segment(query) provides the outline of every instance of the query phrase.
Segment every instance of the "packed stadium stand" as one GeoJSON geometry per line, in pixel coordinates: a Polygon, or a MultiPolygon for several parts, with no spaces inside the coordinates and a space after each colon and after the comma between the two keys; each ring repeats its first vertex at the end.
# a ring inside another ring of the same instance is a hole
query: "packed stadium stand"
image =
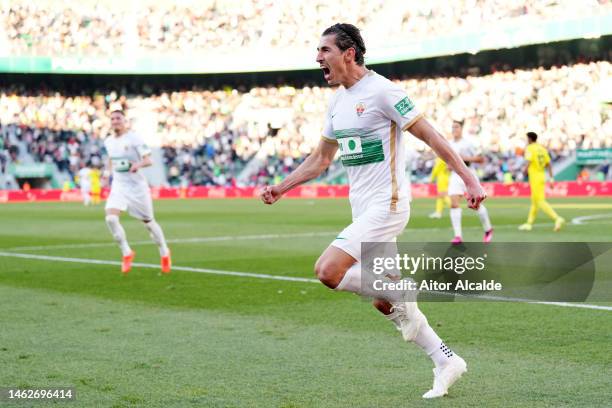
{"type": "MultiPolygon", "coordinates": [[[[287,81],[272,86],[261,80],[251,84],[222,86],[208,81],[209,76],[196,76],[177,87],[152,75],[126,90],[107,75],[108,86],[90,85],[82,89],[54,84],[43,75],[38,82],[20,83],[18,76],[7,76],[0,87],[0,188],[15,188],[18,182],[8,171],[10,163],[45,163],[56,185],[73,180],[81,163],[101,167],[106,160],[101,141],[110,133],[109,108],[122,107],[155,148],[162,164],[159,185],[256,185],[280,179],[297,166],[319,141],[327,103],[333,91],[321,80],[287,81]]],[[[424,5],[408,6],[409,2],[358,1],[283,3],[238,0],[228,2],[206,1],[193,8],[189,1],[176,6],[164,1],[149,1],[138,7],[132,3],[110,6],[111,2],[69,1],[61,9],[47,1],[36,2],[14,1],[4,5],[0,17],[0,49],[9,56],[48,56],[157,54],[169,59],[173,53],[206,55],[206,51],[248,49],[257,50],[301,48],[314,59],[313,48],[328,15],[362,26],[369,50],[401,44],[406,39],[434,38],[456,32],[468,33],[474,27],[554,22],[612,13],[612,1],[501,1],[465,0],[457,2],[431,1],[424,5]]],[[[452,119],[465,120],[465,131],[486,154],[489,160],[478,169],[482,180],[521,180],[526,130],[536,131],[561,168],[577,149],[612,148],[612,114],[606,102],[610,102],[611,50],[601,46],[586,58],[581,51],[547,57],[545,48],[537,49],[541,66],[483,63],[458,66],[449,73],[446,58],[437,59],[437,69],[410,73],[394,68],[392,76],[444,134],[449,132],[452,119]]],[[[433,155],[415,140],[409,141],[412,158],[409,170],[415,180],[425,180],[433,163],[433,155]]],[[[343,182],[341,166],[335,163],[321,180],[328,183],[343,182]]],[[[608,178],[609,166],[597,168],[608,178]]],[[[387,71],[388,64],[372,67],[387,71]]]]}
{"type": "Polygon", "coordinates": [[[3,9],[1,20],[12,53],[57,54],[93,53],[97,54],[130,53],[139,50],[158,52],[176,51],[183,52],[254,47],[265,49],[272,47],[287,48],[311,45],[318,38],[322,26],[328,26],[337,21],[350,21],[362,28],[370,47],[387,46],[390,40],[399,44],[404,36],[426,37],[507,23],[513,24],[518,21],[537,22],[595,15],[610,11],[612,4],[609,0],[514,0],[466,0],[454,1],[434,0],[418,3],[396,0],[383,0],[284,2],[275,2],[270,0],[184,1],[179,4],[166,1],[150,1],[121,3],[105,1],[63,1],[65,7],[59,8],[52,2],[15,0],[3,9]]]}

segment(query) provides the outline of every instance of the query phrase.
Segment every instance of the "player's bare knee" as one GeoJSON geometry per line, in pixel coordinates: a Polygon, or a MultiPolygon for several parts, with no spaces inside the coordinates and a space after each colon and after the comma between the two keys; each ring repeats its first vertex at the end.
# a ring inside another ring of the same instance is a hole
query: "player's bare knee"
{"type": "Polygon", "coordinates": [[[338,267],[333,261],[319,259],[315,265],[315,272],[319,280],[328,287],[333,289],[337,287],[340,282],[342,276],[339,272],[338,267]]]}
{"type": "Polygon", "coordinates": [[[110,213],[105,216],[105,220],[107,224],[114,224],[119,222],[119,215],[110,213]]]}

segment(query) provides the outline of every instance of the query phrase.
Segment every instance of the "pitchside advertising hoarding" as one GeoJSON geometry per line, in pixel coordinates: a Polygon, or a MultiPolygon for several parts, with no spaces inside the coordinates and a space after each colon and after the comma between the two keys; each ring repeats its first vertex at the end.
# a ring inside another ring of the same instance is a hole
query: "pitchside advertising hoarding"
{"type": "MultiPolygon", "coordinates": [[[[196,186],[185,188],[152,188],[151,192],[154,199],[211,199],[236,198],[252,198],[258,196],[259,187],[209,187],[196,186]]],[[[551,187],[549,183],[546,187],[546,194],[550,197],[612,196],[612,181],[602,182],[583,182],[571,181],[569,182],[555,182],[551,187]]],[[[33,189],[29,191],[15,190],[0,190],[0,203],[13,202],[42,201],[80,201],[82,198],[80,190],[41,190],[33,189]]],[[[296,188],[287,193],[284,197],[293,198],[311,199],[322,198],[347,198],[349,194],[349,187],[345,185],[324,186],[318,185],[305,185],[296,188]]],[[[530,197],[530,189],[528,183],[482,183],[489,197],[530,197]]],[[[413,184],[411,188],[413,198],[435,197],[437,193],[435,185],[431,184],[413,184]]],[[[109,192],[105,188],[102,192],[102,199],[106,198],[109,192]]]]}
{"type": "Polygon", "coordinates": [[[581,165],[591,165],[608,164],[612,163],[612,148],[603,148],[599,149],[576,149],[576,164],[581,165]]]}

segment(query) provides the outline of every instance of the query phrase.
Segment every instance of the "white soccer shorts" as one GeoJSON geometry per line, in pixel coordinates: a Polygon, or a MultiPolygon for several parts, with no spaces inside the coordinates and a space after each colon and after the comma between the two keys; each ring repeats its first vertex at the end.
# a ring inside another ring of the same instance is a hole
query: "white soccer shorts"
{"type": "MultiPolygon", "coordinates": [[[[466,191],[466,187],[464,182],[458,174],[453,171],[452,170],[449,180],[448,192],[446,193],[450,196],[454,195],[458,195],[463,196],[466,191]]],[[[477,177],[475,170],[471,168],[468,169],[477,177]]]]}
{"type": "Polygon", "coordinates": [[[117,209],[122,211],[126,211],[132,216],[141,220],[152,220],[154,217],[152,200],[149,188],[148,187],[122,187],[113,185],[105,206],[105,209],[117,209]]]}
{"type": "Polygon", "coordinates": [[[410,214],[410,209],[399,212],[393,212],[387,207],[373,206],[360,215],[347,227],[343,230],[331,244],[349,254],[358,261],[361,261],[361,242],[396,242],[396,237],[402,233],[408,222],[410,214]]]}

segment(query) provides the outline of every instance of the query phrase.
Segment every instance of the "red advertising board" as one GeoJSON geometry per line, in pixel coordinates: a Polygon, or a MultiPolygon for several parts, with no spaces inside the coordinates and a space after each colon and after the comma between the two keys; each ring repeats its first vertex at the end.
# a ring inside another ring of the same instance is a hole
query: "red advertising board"
{"type": "MultiPolygon", "coordinates": [[[[185,188],[151,188],[153,199],[213,199],[236,198],[252,198],[257,196],[258,188],[254,187],[209,187],[196,186],[185,188]]],[[[568,182],[556,182],[553,186],[547,185],[547,196],[556,197],[612,196],[612,181],[602,182],[583,182],[572,181],[568,182]]],[[[0,190],[0,203],[11,202],[27,202],[31,201],[42,202],[49,201],[68,202],[81,200],[81,192],[77,190],[66,191],[58,190],[39,190],[33,189],[29,191],[15,190],[0,190]]],[[[305,185],[296,188],[286,194],[286,197],[311,199],[320,198],[348,198],[349,188],[345,185],[333,186],[305,185]]],[[[528,197],[530,193],[529,185],[525,183],[513,183],[509,184],[497,183],[482,183],[489,197],[528,197]]],[[[412,194],[414,198],[427,197],[435,197],[437,188],[432,184],[412,184],[412,194]]],[[[106,198],[109,190],[103,190],[101,198],[106,198]]]]}

